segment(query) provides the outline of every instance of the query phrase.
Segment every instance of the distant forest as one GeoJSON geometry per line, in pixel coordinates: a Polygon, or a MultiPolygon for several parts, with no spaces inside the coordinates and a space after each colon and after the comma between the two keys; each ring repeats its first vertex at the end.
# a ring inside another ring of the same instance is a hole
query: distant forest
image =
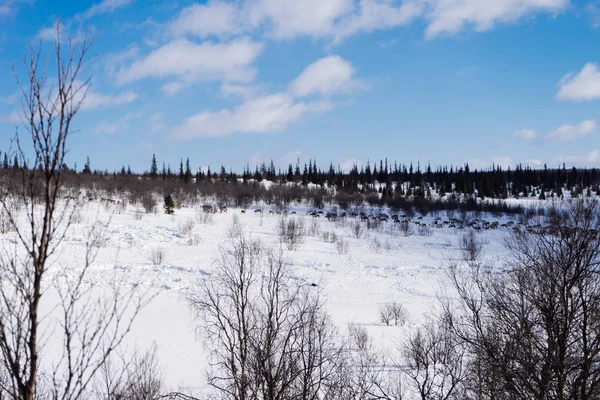
{"type": "MultiPolygon", "coordinates": [[[[63,175],[67,188],[81,187],[90,190],[129,193],[130,201],[137,202],[148,192],[169,193],[181,204],[199,201],[190,198],[210,199],[219,205],[245,207],[260,203],[283,208],[294,202],[308,201],[314,208],[322,208],[328,204],[334,204],[344,209],[366,205],[388,206],[393,209],[415,209],[421,213],[446,209],[461,209],[515,213],[524,212],[522,207],[508,205],[500,200],[511,198],[545,199],[554,197],[563,198],[565,191],[571,197],[600,195],[600,175],[597,169],[559,167],[534,169],[529,166],[517,165],[514,169],[495,166],[488,169],[471,169],[469,165],[436,167],[390,162],[386,159],[360,166],[355,165],[346,172],[330,164],[327,169],[321,169],[315,160],[302,164],[289,165],[284,168],[276,167],[272,161],[251,168],[248,164],[240,174],[222,166],[216,171],[210,168],[193,171],[189,159],[183,160],[174,168],[152,156],[148,170],[140,173],[123,166],[119,172],[93,170],[89,157],[81,170],[63,165],[63,175]]],[[[2,165],[4,173],[27,168],[26,163],[17,156],[12,157],[5,153],[2,165]]]]}

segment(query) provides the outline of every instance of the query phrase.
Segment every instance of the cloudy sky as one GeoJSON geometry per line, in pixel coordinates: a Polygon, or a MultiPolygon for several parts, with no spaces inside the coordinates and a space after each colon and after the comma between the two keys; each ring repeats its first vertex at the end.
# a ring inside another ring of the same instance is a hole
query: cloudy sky
{"type": "Polygon", "coordinates": [[[76,123],[78,131],[70,143],[70,162],[82,166],[87,155],[95,168],[114,170],[126,164],[139,171],[148,169],[153,152],[159,160],[178,165],[180,157],[189,157],[194,168],[201,166],[241,168],[272,159],[278,166],[314,158],[323,168],[331,162],[342,167],[382,158],[432,165],[469,163],[476,168],[522,162],[534,166],[563,164],[600,168],[600,0],[212,0],[208,1],[166,0],[0,0],[0,150],[7,150],[19,123],[20,97],[11,68],[22,74],[21,60],[31,42],[50,48],[54,35],[52,27],[57,15],[62,17],[64,31],[78,41],[86,30],[97,37],[92,53],[98,56],[83,70],[82,81],[92,76],[92,85],[76,123]]]}

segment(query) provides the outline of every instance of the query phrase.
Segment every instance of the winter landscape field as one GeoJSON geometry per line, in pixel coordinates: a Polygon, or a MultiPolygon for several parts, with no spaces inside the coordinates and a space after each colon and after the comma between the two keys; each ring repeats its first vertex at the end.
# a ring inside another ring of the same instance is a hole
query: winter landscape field
{"type": "MultiPolygon", "coordinates": [[[[448,269],[465,259],[465,249],[460,240],[473,231],[483,250],[479,259],[486,269],[501,271],[509,260],[504,244],[516,227],[525,227],[532,223],[526,217],[444,211],[427,215],[398,216],[400,223],[394,221],[389,210],[370,207],[357,208],[357,217],[341,211],[334,205],[316,213],[314,208],[301,204],[289,207],[284,212],[260,203],[248,209],[230,208],[223,211],[204,211],[210,199],[178,208],[173,215],[167,215],[161,207],[147,213],[142,207],[119,198],[88,200],[86,196],[77,206],[75,217],[58,250],[49,273],[76,277],[84,261],[88,243],[93,237],[96,255],[85,276],[85,281],[101,292],[106,291],[117,281],[127,287],[139,287],[149,297],[120,349],[125,354],[155,348],[159,364],[157,371],[164,380],[164,389],[203,395],[211,393],[206,377],[209,370],[209,353],[187,299],[189,292],[216,273],[220,252],[232,245],[227,232],[237,223],[247,235],[273,249],[282,249],[294,282],[321,294],[327,312],[343,340],[351,340],[348,326],[355,325],[365,328],[376,351],[391,357],[386,360],[395,368],[403,368],[402,350],[408,334],[424,322],[433,318],[449,288],[448,269]],[[289,249],[278,230],[278,224],[290,220],[300,222],[302,231],[293,249],[289,249]],[[380,318],[380,307],[390,303],[398,303],[407,311],[401,322],[386,324],[380,318]]],[[[511,200],[532,209],[546,208],[551,203],[537,200],[511,200]]],[[[2,245],[5,251],[17,242],[14,232],[2,234],[2,245]]],[[[43,350],[53,360],[52,344],[62,350],[61,344],[50,338],[48,349],[43,350]]],[[[47,314],[60,321],[59,312],[53,308],[47,314]]],[[[410,383],[406,383],[407,394],[415,390],[410,383]]],[[[54,288],[49,288],[49,296],[54,299],[54,288]]]]}
{"type": "Polygon", "coordinates": [[[0,400],[600,400],[600,162],[598,102],[600,98],[599,0],[0,0],[0,400]]]}

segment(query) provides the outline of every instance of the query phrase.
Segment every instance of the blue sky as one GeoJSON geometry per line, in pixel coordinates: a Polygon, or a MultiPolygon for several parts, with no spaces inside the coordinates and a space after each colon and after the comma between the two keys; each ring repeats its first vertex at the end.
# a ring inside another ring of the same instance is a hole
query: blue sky
{"type": "Polygon", "coordinates": [[[343,168],[379,158],[432,165],[469,163],[475,168],[519,163],[600,167],[600,0],[301,0],[192,1],[134,0],[0,0],[0,150],[7,150],[19,121],[20,103],[11,65],[22,75],[21,60],[31,42],[40,43],[49,51],[53,38],[51,29],[57,16],[62,16],[63,31],[78,39],[84,29],[98,35],[92,52],[99,56],[83,70],[82,79],[92,76],[92,86],[76,121],[77,134],[71,137],[69,163],[81,166],[89,155],[93,168],[114,170],[128,164],[136,171],[148,170],[152,154],[173,166],[188,156],[194,167],[226,165],[237,170],[273,159],[278,166],[314,158],[324,168],[331,162],[343,168]]]}

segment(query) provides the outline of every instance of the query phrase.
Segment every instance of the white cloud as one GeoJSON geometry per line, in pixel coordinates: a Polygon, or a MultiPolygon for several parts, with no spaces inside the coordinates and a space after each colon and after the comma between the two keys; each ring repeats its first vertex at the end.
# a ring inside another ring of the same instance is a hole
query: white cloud
{"type": "Polygon", "coordinates": [[[528,159],[524,162],[528,165],[535,167],[539,167],[543,165],[544,164],[542,160],[538,159],[528,159]]]}
{"type": "Polygon", "coordinates": [[[355,71],[351,63],[338,56],[329,56],[318,60],[306,67],[303,71],[290,85],[290,91],[296,96],[300,97],[315,93],[325,95],[340,92],[348,92],[361,85],[353,79],[355,71]]]}
{"type": "Polygon", "coordinates": [[[600,163],[600,150],[597,149],[592,151],[586,155],[582,155],[558,156],[554,159],[558,162],[570,163],[575,164],[581,164],[588,165],[594,163],[600,163]]]}
{"type": "Polygon", "coordinates": [[[505,169],[512,165],[512,158],[508,156],[504,156],[502,157],[494,157],[493,156],[492,161],[495,166],[500,166],[505,169]]]}
{"type": "Polygon", "coordinates": [[[21,111],[16,110],[14,110],[10,112],[5,114],[0,115],[0,122],[5,123],[20,123],[24,121],[24,119],[21,111]]]}
{"type": "Polygon", "coordinates": [[[231,84],[226,82],[221,85],[221,93],[226,97],[238,97],[244,99],[250,99],[258,96],[258,94],[264,89],[259,85],[239,85],[231,84]]]}
{"type": "Polygon", "coordinates": [[[514,132],[513,131],[513,136],[516,137],[524,139],[529,140],[535,139],[537,137],[537,133],[535,130],[531,129],[522,129],[514,132]]]}
{"type": "Polygon", "coordinates": [[[477,0],[420,0],[428,5],[429,9],[426,14],[429,23],[425,32],[427,38],[432,38],[442,34],[454,34],[471,25],[477,31],[486,31],[491,29],[499,23],[509,23],[514,22],[531,13],[539,12],[554,13],[562,11],[569,4],[569,0],[495,0],[491,1],[477,0]]]}
{"type": "Polygon", "coordinates": [[[598,69],[598,65],[593,63],[587,63],[579,73],[575,75],[571,74],[567,74],[560,82],[559,86],[559,90],[556,97],[561,100],[575,100],[577,101],[599,99],[600,97],[600,72],[598,69]]]}
{"type": "Polygon", "coordinates": [[[132,3],[132,0],[104,0],[99,3],[92,5],[83,15],[84,18],[90,18],[97,15],[114,12],[117,9],[127,6],[132,3]]]}
{"type": "Polygon", "coordinates": [[[424,9],[422,2],[414,0],[408,0],[398,5],[397,2],[386,0],[359,0],[358,9],[341,23],[336,30],[335,37],[336,42],[355,34],[364,32],[368,33],[377,30],[388,29],[400,26],[406,25],[421,15],[424,9]]]}
{"type": "Polygon", "coordinates": [[[166,94],[170,96],[172,96],[176,94],[187,86],[184,82],[173,81],[166,84],[161,87],[161,90],[166,94]]]}
{"type": "Polygon", "coordinates": [[[596,120],[586,120],[574,126],[566,124],[561,126],[552,132],[545,136],[545,140],[552,142],[563,142],[570,141],[587,136],[595,132],[597,125],[596,120]]]}
{"type": "MultiPolygon", "coordinates": [[[[242,82],[247,82],[254,79],[257,70],[250,65],[262,51],[262,45],[247,38],[242,38],[228,43],[219,43],[205,42],[197,44],[185,39],[177,39],[153,51],[144,58],[135,61],[128,67],[122,68],[118,73],[117,79],[121,84],[147,78],[177,78],[181,84],[188,84],[200,80],[222,80],[242,82]]],[[[176,85],[164,90],[177,88],[176,85]]]]}
{"type": "Polygon", "coordinates": [[[491,160],[481,159],[476,158],[468,160],[468,164],[471,169],[477,169],[479,170],[491,168],[493,166],[501,166],[502,168],[506,168],[512,165],[512,158],[508,156],[495,156],[491,160]]]}
{"type": "Polygon", "coordinates": [[[290,83],[288,92],[281,92],[269,95],[256,95],[255,87],[225,84],[220,89],[227,94],[240,96],[245,99],[242,104],[232,109],[224,109],[217,111],[203,111],[186,119],[183,123],[174,129],[173,136],[182,139],[189,139],[199,137],[219,137],[237,133],[264,133],[284,130],[291,123],[297,122],[309,115],[323,113],[331,110],[335,107],[332,102],[325,100],[319,100],[307,102],[300,101],[297,99],[310,94],[327,95],[335,92],[348,91],[361,83],[353,78],[354,70],[350,63],[337,56],[331,56],[320,59],[306,67],[298,77],[290,83]]]}
{"type": "Polygon", "coordinates": [[[255,0],[239,1],[211,0],[204,4],[197,4],[184,8],[169,25],[168,31],[177,36],[193,35],[202,38],[211,36],[224,37],[259,31],[277,40],[293,39],[299,36],[330,39],[335,43],[355,34],[404,26],[419,18],[424,19],[427,25],[425,34],[428,39],[443,34],[453,34],[471,26],[478,31],[490,30],[497,24],[514,22],[530,14],[543,12],[556,14],[566,8],[570,0],[349,0],[255,0]]]}
{"type": "Polygon", "coordinates": [[[17,103],[18,100],[21,95],[21,93],[14,93],[14,94],[3,97],[0,98],[0,103],[9,104],[13,104],[17,103]]]}
{"type": "Polygon", "coordinates": [[[181,139],[189,139],[201,137],[220,137],[236,133],[263,133],[281,131],[289,124],[295,122],[308,115],[321,113],[332,109],[333,105],[326,101],[319,101],[307,103],[303,102],[296,102],[291,95],[284,93],[278,93],[273,95],[263,96],[249,100],[234,109],[225,109],[218,111],[204,111],[186,119],[183,124],[175,129],[174,136],[181,139]]]}
{"type": "Polygon", "coordinates": [[[600,27],[600,1],[598,0],[592,0],[586,5],[585,9],[586,11],[589,15],[591,19],[592,25],[595,29],[596,28],[600,27]]]}
{"type": "Polygon", "coordinates": [[[266,22],[270,28],[269,34],[278,39],[291,39],[299,36],[322,37],[334,37],[339,20],[353,11],[354,7],[354,0],[255,0],[251,5],[249,18],[254,27],[266,22]]]}
{"type": "Polygon", "coordinates": [[[340,161],[338,164],[340,168],[343,172],[349,172],[355,165],[359,167],[362,163],[357,159],[353,157],[352,157],[340,161]]]}
{"type": "Polygon", "coordinates": [[[243,32],[245,23],[241,11],[236,4],[212,0],[204,4],[194,4],[181,10],[177,18],[169,24],[169,30],[173,35],[180,36],[191,34],[203,38],[210,36],[219,36],[217,37],[229,36],[243,32]]]}
{"type": "Polygon", "coordinates": [[[279,164],[285,166],[290,164],[295,165],[301,157],[303,153],[301,150],[293,150],[295,151],[290,151],[286,153],[285,153],[279,157],[279,164]]]}
{"type": "Polygon", "coordinates": [[[100,107],[111,106],[115,106],[122,105],[130,103],[134,101],[138,98],[137,94],[131,91],[126,91],[116,95],[106,95],[94,92],[90,90],[87,93],[81,107],[82,110],[90,110],[95,109],[100,107]]]}
{"type": "Polygon", "coordinates": [[[100,122],[96,127],[95,132],[97,134],[105,134],[109,135],[117,133],[123,131],[128,126],[128,122],[133,119],[138,118],[143,114],[140,111],[135,113],[129,113],[122,117],[116,120],[110,121],[105,120],[100,122]]]}
{"type": "Polygon", "coordinates": [[[57,28],[54,26],[43,28],[38,32],[37,37],[42,40],[53,41],[56,37],[56,29],[57,28]]]}
{"type": "Polygon", "coordinates": [[[30,2],[27,0],[0,0],[0,17],[8,16],[12,16],[13,15],[17,12],[18,4],[21,3],[25,3],[30,2]]]}

